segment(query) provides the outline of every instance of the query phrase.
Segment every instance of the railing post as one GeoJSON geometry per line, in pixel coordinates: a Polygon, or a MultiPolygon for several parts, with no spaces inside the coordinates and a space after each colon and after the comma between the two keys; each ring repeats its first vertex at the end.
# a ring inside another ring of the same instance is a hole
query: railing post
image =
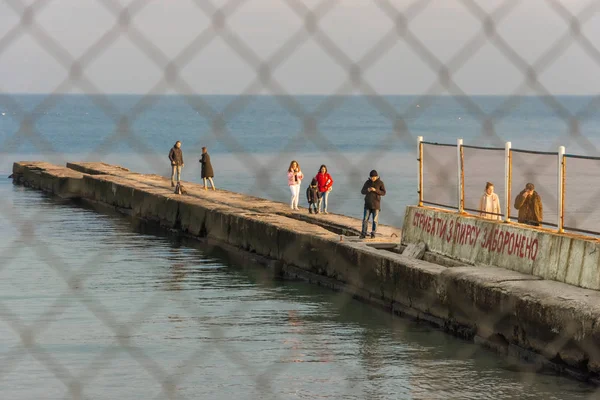
{"type": "Polygon", "coordinates": [[[457,146],[458,168],[458,212],[463,214],[464,210],[464,169],[463,144],[463,139],[457,139],[457,146]]]}
{"type": "Polygon", "coordinates": [[[511,142],[506,142],[505,147],[505,196],[504,200],[505,206],[505,214],[504,218],[505,222],[510,222],[511,196],[512,174],[512,165],[511,146],[511,142]]]}
{"type": "Polygon", "coordinates": [[[557,198],[558,202],[557,206],[558,214],[557,228],[558,233],[564,233],[564,201],[565,179],[565,154],[566,150],[564,146],[560,146],[558,152],[558,189],[557,198]]]}
{"type": "Polygon", "coordinates": [[[423,198],[424,200],[423,193],[423,136],[417,136],[417,151],[418,159],[417,157],[418,163],[418,195],[419,197],[418,206],[421,207],[423,206],[423,198]]]}

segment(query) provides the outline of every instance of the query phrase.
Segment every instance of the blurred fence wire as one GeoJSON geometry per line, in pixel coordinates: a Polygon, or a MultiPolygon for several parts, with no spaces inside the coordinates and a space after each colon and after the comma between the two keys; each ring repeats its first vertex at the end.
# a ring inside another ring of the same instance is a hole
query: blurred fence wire
{"type": "MultiPolygon", "coordinates": [[[[584,28],[600,14],[600,1],[590,0],[573,12],[565,0],[547,0],[539,4],[551,10],[564,23],[565,32],[533,62],[502,36],[499,26],[523,2],[519,0],[498,1],[496,7],[491,9],[474,0],[454,0],[451,5],[467,11],[478,22],[476,31],[448,60],[431,50],[413,29],[411,23],[437,2],[432,0],[397,1],[374,0],[372,6],[378,8],[391,27],[359,57],[351,56],[322,24],[322,19],[342,4],[341,0],[304,1],[300,0],[279,0],[300,22],[298,30],[267,57],[263,57],[230,23],[243,6],[252,0],[232,0],[219,4],[210,0],[193,0],[189,6],[208,21],[195,26],[193,38],[175,56],[167,55],[135,22],[152,1],[136,0],[125,3],[114,0],[94,0],[114,22],[98,39],[77,56],[51,34],[41,17],[56,1],[4,0],[0,6],[0,14],[15,16],[16,23],[0,30],[0,63],[11,63],[4,56],[25,37],[33,41],[64,70],[64,79],[32,110],[27,109],[7,90],[0,85],[0,106],[9,109],[19,128],[0,144],[0,149],[12,149],[24,142],[32,143],[39,152],[64,163],[68,161],[37,122],[60,101],[60,94],[73,91],[84,94],[115,123],[114,132],[89,151],[88,159],[102,158],[123,142],[138,150],[152,168],[155,157],[163,158],[132,128],[137,119],[158,101],[157,95],[172,93],[183,95],[187,103],[209,123],[212,138],[240,157],[249,170],[254,171],[255,186],[263,189],[277,187],[273,182],[280,178],[269,167],[293,149],[298,140],[312,142],[352,178],[359,181],[366,173],[358,168],[361,163],[350,157],[322,132],[321,123],[342,105],[344,96],[356,93],[365,96],[370,105],[388,120],[392,128],[379,145],[376,153],[368,152],[361,156],[363,161],[376,157],[392,143],[400,142],[413,149],[418,139],[407,121],[424,115],[438,94],[449,94],[465,112],[479,123],[480,130],[471,147],[464,148],[466,190],[472,200],[483,191],[482,180],[495,180],[501,194],[506,190],[499,177],[504,168],[501,151],[475,149],[480,144],[503,145],[506,140],[497,133],[496,126],[515,108],[519,107],[525,94],[535,94],[556,117],[566,124],[565,134],[548,148],[536,150],[554,152],[558,144],[578,144],[593,156],[599,155],[594,142],[581,133],[581,124],[600,107],[600,96],[595,96],[576,113],[568,109],[539,77],[575,43],[600,69],[600,51],[597,38],[587,36],[584,28]],[[88,71],[91,65],[122,37],[126,37],[147,59],[145,68],[161,70],[160,79],[148,83],[148,91],[126,112],[120,111],[102,85],[90,78],[88,71]],[[228,123],[242,112],[253,100],[252,95],[261,92],[273,95],[279,106],[298,119],[300,127],[280,153],[264,158],[247,151],[228,127],[228,123]],[[253,80],[220,111],[198,94],[182,70],[199,56],[216,39],[222,40],[254,76],[253,80]],[[307,42],[315,43],[344,73],[343,83],[325,97],[315,109],[308,109],[276,76],[276,72],[307,42]],[[415,95],[412,106],[402,113],[367,78],[367,74],[398,42],[408,47],[434,77],[428,89],[415,95]],[[490,43],[521,76],[521,83],[493,109],[485,109],[457,82],[455,75],[468,62],[479,57],[479,50],[490,43]],[[485,178],[477,174],[477,167],[484,163],[494,173],[485,178]]],[[[84,265],[73,265],[75,260],[64,260],[58,250],[44,245],[43,238],[36,237],[34,225],[44,217],[40,214],[21,219],[15,207],[0,198],[0,216],[19,228],[18,247],[30,247],[64,278],[69,288],[65,296],[72,294],[114,333],[119,343],[163,388],[162,397],[176,398],[175,378],[126,339],[137,324],[161,299],[155,298],[127,324],[118,323],[115,313],[77,287],[109,255],[101,253],[89,255],[84,265]]],[[[64,384],[72,398],[82,398],[86,383],[94,376],[93,370],[75,376],[36,343],[36,338],[52,318],[61,318],[55,310],[29,326],[20,320],[18,313],[0,302],[0,318],[21,335],[22,345],[2,355],[0,379],[16,366],[24,354],[29,352],[64,384]]],[[[598,159],[571,155],[567,159],[566,204],[573,208],[564,225],[590,231],[598,230],[586,217],[600,210],[595,194],[581,196],[577,191],[580,186],[596,187],[598,159]]],[[[456,208],[456,146],[445,147],[429,143],[424,150],[425,164],[424,201],[456,208]]],[[[527,178],[555,172],[553,155],[514,153],[514,175],[527,178]]],[[[557,205],[555,182],[548,181],[543,197],[547,205],[557,205]]],[[[255,383],[269,395],[272,376],[266,373],[255,383]]],[[[244,369],[252,369],[251,362],[223,348],[244,369]]],[[[95,365],[107,365],[112,354],[101,354],[95,365]]],[[[477,201],[468,200],[466,208],[477,209],[477,201]]],[[[5,268],[12,256],[1,254],[5,268]]],[[[547,216],[552,222],[557,211],[549,209],[547,216]]],[[[201,349],[190,353],[191,359],[201,355],[201,349]]],[[[522,380],[537,379],[525,373],[522,380]]],[[[391,206],[385,213],[395,214],[391,206]]],[[[217,328],[215,335],[223,335],[217,328]]]]}

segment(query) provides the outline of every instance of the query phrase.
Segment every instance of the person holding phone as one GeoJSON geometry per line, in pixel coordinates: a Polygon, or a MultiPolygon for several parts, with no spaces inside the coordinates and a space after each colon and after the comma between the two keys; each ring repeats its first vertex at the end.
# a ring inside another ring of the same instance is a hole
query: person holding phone
{"type": "Polygon", "coordinates": [[[371,238],[375,238],[378,223],[378,219],[381,208],[381,197],[387,193],[383,182],[380,178],[376,170],[371,170],[369,176],[369,177],[362,187],[361,194],[365,195],[364,212],[362,227],[360,238],[362,239],[367,236],[367,232],[369,220],[372,216],[372,225],[371,238]]]}
{"type": "Polygon", "coordinates": [[[534,226],[541,226],[543,219],[543,208],[540,195],[535,190],[533,183],[527,183],[525,187],[516,198],[514,206],[518,211],[518,222],[534,226]]]}
{"type": "Polygon", "coordinates": [[[291,193],[291,210],[299,210],[298,205],[300,190],[301,182],[304,176],[297,161],[293,160],[290,164],[288,171],[288,185],[290,189],[291,193]]]}

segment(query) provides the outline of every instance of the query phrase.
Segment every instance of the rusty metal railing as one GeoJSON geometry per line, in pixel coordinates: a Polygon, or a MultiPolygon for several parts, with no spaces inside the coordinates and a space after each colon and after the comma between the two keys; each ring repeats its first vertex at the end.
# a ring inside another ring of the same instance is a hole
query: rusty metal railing
{"type": "MultiPolygon", "coordinates": [[[[505,222],[510,222],[512,213],[515,164],[519,166],[517,172],[528,171],[520,177],[519,184],[542,180],[544,184],[535,185],[535,190],[539,192],[541,198],[557,199],[556,204],[546,202],[546,209],[550,209],[552,218],[545,217],[540,221],[527,221],[554,228],[558,234],[567,231],[591,235],[600,235],[600,211],[596,212],[596,197],[600,195],[600,191],[594,191],[591,196],[586,197],[584,192],[600,185],[600,157],[566,154],[565,146],[559,146],[556,152],[517,149],[513,148],[511,142],[507,142],[504,147],[492,147],[464,145],[462,139],[458,139],[456,144],[426,142],[419,136],[418,147],[418,158],[419,206],[429,206],[440,207],[480,217],[483,210],[464,203],[473,204],[473,193],[465,194],[465,174],[470,174],[464,159],[474,160],[473,152],[490,153],[503,153],[503,163],[496,162],[498,168],[503,167],[503,177],[504,187],[502,191],[504,204],[502,213],[483,213],[502,217],[505,222]],[[449,162],[458,165],[458,174],[448,174],[449,162]],[[428,159],[439,167],[438,176],[427,176],[436,173],[427,163],[428,159]],[[437,150],[438,155],[423,156],[424,152],[437,150]],[[448,150],[456,148],[456,156],[453,161],[448,150]],[[437,198],[431,194],[432,191],[440,192],[444,195],[437,198]],[[440,159],[445,152],[446,163],[441,163],[440,159]],[[516,154],[521,161],[514,162],[516,154]],[[567,164],[567,159],[571,160],[570,168],[567,164]],[[574,191],[566,190],[574,185],[574,191]],[[585,197],[585,202],[580,200],[581,196],[585,197]],[[555,187],[548,187],[551,182],[555,187]],[[444,196],[445,201],[438,200],[444,196]],[[427,188],[427,183],[433,187],[427,188]],[[467,150],[469,157],[465,157],[467,150]],[[529,158],[533,160],[523,162],[529,158]],[[587,182],[581,180],[583,176],[587,182]]],[[[485,169],[487,165],[479,165],[479,169],[485,169]]]]}

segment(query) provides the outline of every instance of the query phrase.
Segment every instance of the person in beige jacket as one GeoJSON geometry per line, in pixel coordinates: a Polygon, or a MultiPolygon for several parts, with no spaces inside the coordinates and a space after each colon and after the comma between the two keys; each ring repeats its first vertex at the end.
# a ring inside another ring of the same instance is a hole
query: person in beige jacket
{"type": "Polygon", "coordinates": [[[494,191],[494,185],[490,182],[486,183],[485,191],[481,198],[480,205],[480,216],[486,219],[495,220],[501,220],[501,210],[500,203],[498,195],[494,191]]]}

